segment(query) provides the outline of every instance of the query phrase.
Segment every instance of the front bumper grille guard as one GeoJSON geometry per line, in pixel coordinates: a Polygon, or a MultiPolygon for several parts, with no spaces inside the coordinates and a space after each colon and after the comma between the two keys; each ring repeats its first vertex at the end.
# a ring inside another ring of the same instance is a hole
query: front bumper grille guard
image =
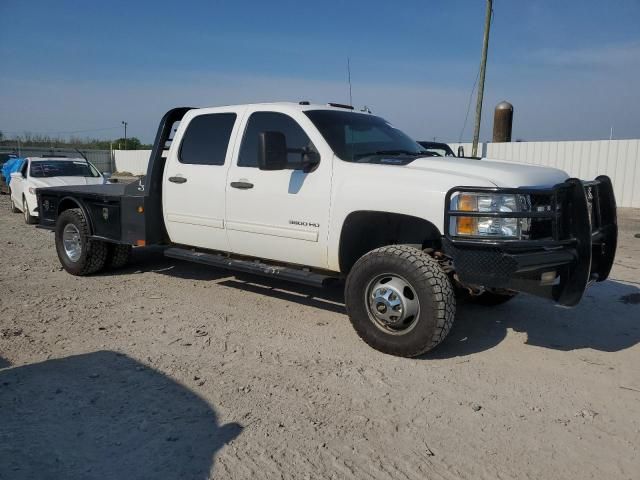
{"type": "Polygon", "coordinates": [[[548,189],[529,188],[455,187],[447,193],[445,201],[445,252],[452,258],[459,277],[463,282],[493,288],[511,288],[551,298],[562,305],[572,306],[578,303],[590,282],[606,280],[612,267],[617,244],[617,218],[615,197],[610,177],[600,176],[593,181],[586,182],[573,178],[548,189]],[[452,236],[449,230],[452,218],[460,216],[473,217],[518,218],[551,222],[550,234],[544,238],[510,239],[452,236]],[[472,212],[449,209],[452,196],[459,192],[512,194],[529,195],[536,198],[536,204],[549,206],[538,211],[518,212],[472,212]],[[554,286],[544,287],[540,282],[539,274],[551,268],[558,268],[559,280],[554,286]]]}

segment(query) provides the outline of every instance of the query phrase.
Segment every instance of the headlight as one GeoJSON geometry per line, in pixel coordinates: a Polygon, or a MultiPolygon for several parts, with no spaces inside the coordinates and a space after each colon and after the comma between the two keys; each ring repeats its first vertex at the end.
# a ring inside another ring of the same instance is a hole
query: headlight
{"type": "MultiPolygon", "coordinates": [[[[520,239],[527,235],[530,227],[530,219],[521,218],[486,216],[451,216],[450,227],[450,235],[457,236],[498,237],[520,239]]],[[[497,213],[524,212],[532,210],[529,195],[509,194],[477,193],[458,192],[452,196],[450,207],[452,211],[497,213]]]]}
{"type": "Polygon", "coordinates": [[[28,189],[29,193],[34,194],[35,196],[36,190],[37,189],[33,187],[29,187],[28,189]]]}

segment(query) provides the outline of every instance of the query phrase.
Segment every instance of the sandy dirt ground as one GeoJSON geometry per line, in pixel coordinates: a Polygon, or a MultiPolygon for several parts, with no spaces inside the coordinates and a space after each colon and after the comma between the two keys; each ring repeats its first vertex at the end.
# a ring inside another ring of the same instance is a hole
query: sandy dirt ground
{"type": "Polygon", "coordinates": [[[9,214],[7,196],[0,197],[0,479],[157,479],[244,478],[429,479],[638,479],[640,474],[640,242],[640,212],[624,210],[619,251],[611,280],[593,286],[577,309],[564,309],[525,295],[497,308],[459,305],[457,321],[450,336],[438,349],[417,360],[394,358],[372,350],[355,335],[345,314],[341,289],[317,290],[166,259],[158,249],[136,251],[132,265],[124,270],[80,279],[67,274],[59,266],[52,233],[25,225],[20,215],[9,214]]]}

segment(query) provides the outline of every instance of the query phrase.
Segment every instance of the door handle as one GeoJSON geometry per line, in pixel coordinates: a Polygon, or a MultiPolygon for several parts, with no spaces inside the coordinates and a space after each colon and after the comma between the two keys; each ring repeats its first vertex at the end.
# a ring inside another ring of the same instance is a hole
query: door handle
{"type": "Polygon", "coordinates": [[[173,176],[168,178],[169,181],[175,183],[181,184],[187,182],[187,178],[179,176],[173,176]]]}
{"type": "Polygon", "coordinates": [[[250,189],[254,187],[252,183],[244,181],[238,181],[236,182],[231,182],[230,185],[232,188],[243,189],[250,189]]]}

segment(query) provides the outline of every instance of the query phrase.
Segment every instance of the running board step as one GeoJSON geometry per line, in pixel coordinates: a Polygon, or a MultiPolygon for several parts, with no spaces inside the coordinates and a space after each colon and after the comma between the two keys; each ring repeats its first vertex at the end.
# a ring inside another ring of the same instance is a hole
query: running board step
{"type": "Polygon", "coordinates": [[[273,277],[284,280],[316,287],[322,287],[326,286],[333,281],[337,280],[337,277],[318,273],[305,270],[282,266],[271,265],[257,261],[234,259],[221,254],[201,252],[184,248],[173,247],[165,250],[164,255],[171,258],[189,261],[221,268],[269,277],[273,277]]]}

